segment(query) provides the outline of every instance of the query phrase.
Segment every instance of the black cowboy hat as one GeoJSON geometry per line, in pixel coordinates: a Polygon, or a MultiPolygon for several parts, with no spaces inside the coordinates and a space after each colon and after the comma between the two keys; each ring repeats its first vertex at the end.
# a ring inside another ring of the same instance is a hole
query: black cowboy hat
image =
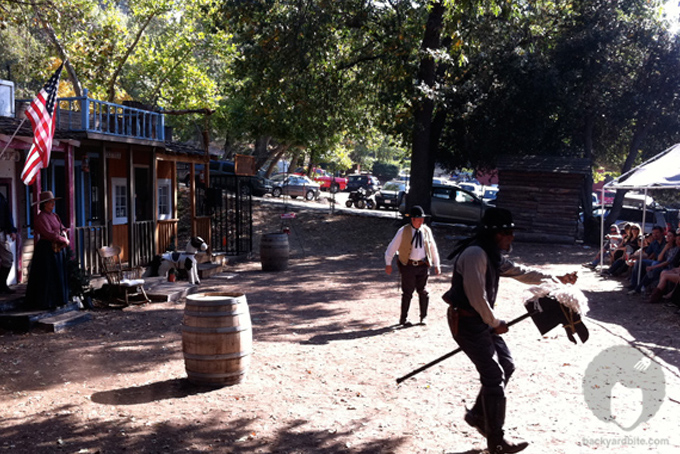
{"type": "Polygon", "coordinates": [[[516,230],[518,229],[514,222],[510,211],[502,208],[493,207],[486,210],[481,220],[480,229],[486,231],[516,230]]]}
{"type": "Polygon", "coordinates": [[[421,218],[430,217],[430,215],[425,214],[425,213],[422,207],[418,205],[414,205],[410,210],[410,213],[405,215],[406,217],[415,218],[421,218]]]}

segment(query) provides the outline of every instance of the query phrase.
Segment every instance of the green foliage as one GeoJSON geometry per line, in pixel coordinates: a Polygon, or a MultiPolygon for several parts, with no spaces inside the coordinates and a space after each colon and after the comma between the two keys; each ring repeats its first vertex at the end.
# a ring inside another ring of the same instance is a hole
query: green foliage
{"type": "Polygon", "coordinates": [[[393,164],[377,162],[373,164],[372,170],[372,174],[376,176],[381,181],[386,181],[397,178],[399,174],[399,166],[393,164]]]}

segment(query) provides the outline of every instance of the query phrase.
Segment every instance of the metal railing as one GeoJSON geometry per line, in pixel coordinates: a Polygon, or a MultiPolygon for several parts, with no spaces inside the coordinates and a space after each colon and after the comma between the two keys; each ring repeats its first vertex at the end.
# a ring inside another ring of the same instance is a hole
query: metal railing
{"type": "Polygon", "coordinates": [[[244,187],[248,184],[248,177],[243,177],[227,175],[223,175],[210,178],[210,188],[197,190],[197,211],[202,215],[212,215],[210,248],[213,253],[223,253],[229,256],[234,256],[252,252],[252,199],[249,191],[245,191],[244,187]]]}

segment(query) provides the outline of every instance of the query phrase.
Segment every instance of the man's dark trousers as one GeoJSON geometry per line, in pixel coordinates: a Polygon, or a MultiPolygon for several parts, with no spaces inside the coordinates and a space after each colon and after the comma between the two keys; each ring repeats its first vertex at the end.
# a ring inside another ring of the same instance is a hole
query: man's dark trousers
{"type": "Polygon", "coordinates": [[[419,297],[420,319],[422,320],[426,318],[429,304],[429,294],[426,287],[427,286],[429,266],[424,261],[419,265],[413,265],[410,261],[406,266],[398,261],[398,265],[401,276],[402,299],[401,304],[401,309],[400,324],[404,324],[408,317],[408,313],[413,293],[416,291],[419,297]]]}

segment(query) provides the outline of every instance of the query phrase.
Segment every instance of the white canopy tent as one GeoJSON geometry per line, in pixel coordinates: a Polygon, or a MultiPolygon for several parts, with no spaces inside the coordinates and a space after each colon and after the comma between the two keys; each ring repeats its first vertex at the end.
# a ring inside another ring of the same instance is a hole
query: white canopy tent
{"type": "MultiPolygon", "coordinates": [[[[623,189],[634,190],[642,190],[646,200],[648,189],[680,189],[680,144],[676,144],[610,182],[606,183],[602,188],[602,197],[601,238],[600,244],[602,249],[604,245],[604,193],[606,189],[613,190],[623,189]]],[[[643,212],[642,225],[644,226],[646,219],[646,204],[643,204],[643,212]]],[[[640,276],[642,267],[638,266],[638,283],[640,280],[640,276]]],[[[600,264],[602,267],[603,254],[601,254],[600,264]]]]}

